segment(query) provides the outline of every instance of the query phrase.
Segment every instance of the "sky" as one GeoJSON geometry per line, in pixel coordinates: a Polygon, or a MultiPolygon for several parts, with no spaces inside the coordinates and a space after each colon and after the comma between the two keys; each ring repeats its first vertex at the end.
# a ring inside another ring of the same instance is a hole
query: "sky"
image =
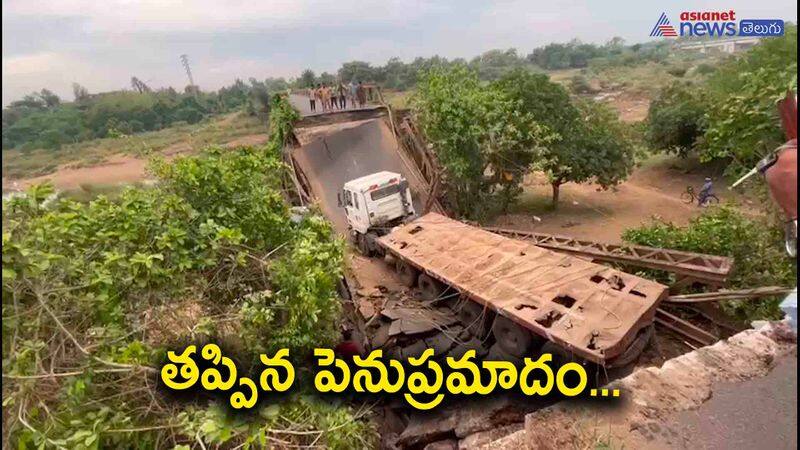
{"type": "Polygon", "coordinates": [[[559,1],[512,0],[489,2],[468,0],[454,1],[380,0],[372,2],[353,0],[318,2],[303,0],[256,1],[234,0],[2,0],[3,49],[2,105],[45,87],[71,101],[73,82],[78,82],[94,93],[130,87],[130,77],[135,76],[153,88],[172,86],[180,89],[188,83],[179,56],[187,53],[196,84],[203,90],[215,90],[240,78],[297,77],[304,68],[335,73],[343,61],[360,60],[381,65],[394,56],[408,62],[417,56],[472,57],[494,48],[516,48],[522,56],[536,47],[577,38],[585,42],[602,43],[617,35],[632,43],[653,40],[647,36],[663,10],[675,25],[681,11],[736,11],[737,18],[777,18],[797,22],[796,0],[753,0],[648,2],[639,0],[559,1]]]}

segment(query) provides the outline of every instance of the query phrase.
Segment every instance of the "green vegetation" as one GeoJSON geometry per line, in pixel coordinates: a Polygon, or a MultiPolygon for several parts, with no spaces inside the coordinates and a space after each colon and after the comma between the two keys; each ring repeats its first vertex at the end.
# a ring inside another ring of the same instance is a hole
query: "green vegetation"
{"type": "Polygon", "coordinates": [[[634,149],[615,113],[602,104],[587,100],[571,100],[564,88],[550,81],[546,75],[529,73],[523,70],[515,70],[500,80],[496,86],[519,103],[521,110],[531,115],[534,120],[557,134],[557,138],[543,146],[537,159],[529,162],[537,169],[547,174],[553,188],[553,207],[558,204],[560,186],[566,182],[584,182],[593,179],[603,187],[611,187],[626,178],[633,166],[634,158],[634,149]]]}
{"type": "MultiPolygon", "coordinates": [[[[651,224],[628,230],[623,234],[623,240],[635,244],[690,251],[733,257],[735,261],[734,271],[729,281],[730,288],[751,288],[770,285],[791,286],[796,282],[796,266],[783,250],[783,235],[778,227],[771,226],[762,219],[748,218],[730,205],[710,210],[701,216],[690,221],[689,226],[681,227],[657,219],[651,224]]],[[[780,298],[758,300],[731,301],[724,304],[725,309],[739,318],[748,320],[770,318],[774,320],[783,316],[779,308],[780,298]]],[[[672,282],[663,273],[657,276],[661,281],[672,282]]]]}
{"type": "Polygon", "coordinates": [[[120,91],[91,95],[79,85],[75,89],[75,102],[64,103],[47,89],[31,94],[3,109],[2,120],[3,125],[2,140],[2,150],[13,149],[31,150],[37,148],[58,149],[65,145],[97,138],[116,137],[147,131],[160,130],[179,123],[194,124],[208,117],[223,113],[241,110],[265,120],[269,110],[269,89],[286,89],[289,84],[270,79],[264,82],[253,79],[247,85],[239,79],[232,85],[210,93],[188,88],[183,94],[171,88],[153,91],[134,78],[135,91],[120,91]]]}
{"type": "Polygon", "coordinates": [[[232,113],[202,120],[197,124],[175,123],[163,130],[105,138],[64,145],[57,152],[50,149],[18,150],[3,151],[3,177],[19,178],[43,175],[54,171],[61,166],[83,167],[99,164],[111,156],[121,154],[142,157],[165,150],[182,152],[211,145],[221,145],[242,136],[265,133],[266,129],[261,119],[241,113],[232,113]]]}
{"type": "Polygon", "coordinates": [[[676,153],[684,158],[693,149],[697,140],[705,133],[705,122],[706,102],[703,98],[703,91],[694,85],[683,82],[676,82],[664,89],[650,105],[647,121],[647,140],[651,148],[660,150],[669,153],[676,153]]]}
{"type": "Polygon", "coordinates": [[[749,169],[762,157],[783,143],[785,139],[775,103],[786,95],[787,90],[797,91],[797,26],[787,25],[784,37],[767,38],[743,55],[729,58],[713,70],[704,67],[703,72],[711,74],[705,80],[694,86],[669,86],[651,106],[648,135],[656,148],[685,155],[690,149],[697,149],[703,162],[718,159],[731,161],[728,172],[736,174],[749,169]]]}
{"type": "Polygon", "coordinates": [[[734,59],[723,65],[709,78],[707,85],[709,92],[708,128],[705,133],[701,156],[705,160],[720,158],[731,158],[734,162],[732,170],[736,172],[749,170],[760,158],[782,144],[785,140],[775,103],[786,95],[787,90],[797,91],[797,26],[787,26],[785,37],[766,39],[741,57],[734,59]]]}
{"type": "Polygon", "coordinates": [[[25,195],[3,200],[3,383],[5,447],[126,448],[157,448],[198,442],[247,448],[283,443],[294,445],[323,444],[335,448],[365,447],[375,436],[369,425],[358,419],[364,412],[304,397],[299,393],[249,415],[234,415],[215,403],[177,404],[156,390],[155,370],[168,348],[186,339],[209,339],[231,343],[232,355],[247,366],[258,359],[256,353],[286,346],[297,359],[314,347],[328,345],[335,339],[340,306],[334,287],[341,273],[343,246],[326,221],[313,213],[298,223],[291,221],[282,190],[286,169],[279,156],[289,124],[298,115],[283,98],[272,100],[271,141],[263,148],[243,148],[231,153],[212,148],[200,155],[181,158],[171,164],[155,161],[152,169],[161,182],[150,189],[129,188],[112,200],[102,195],[87,203],[53,197],[51,186],[34,186],[25,195]],[[165,322],[172,314],[182,315],[177,327],[165,322]]]}
{"type": "Polygon", "coordinates": [[[520,110],[518,102],[511,99],[499,88],[482,84],[475,73],[464,66],[455,66],[451,68],[437,68],[425,73],[420,80],[412,101],[422,131],[433,148],[446,171],[446,183],[449,202],[456,213],[469,219],[481,219],[508,207],[521,191],[521,182],[537,155],[537,149],[552,139],[552,135],[537,123],[530,114],[520,110]]]}
{"type": "Polygon", "coordinates": [[[406,90],[414,87],[423,74],[434,68],[445,68],[465,65],[475,72],[481,81],[496,81],[513,70],[522,69],[537,72],[571,69],[590,70],[592,76],[600,76],[609,70],[622,67],[628,70],[632,67],[650,64],[664,72],[665,67],[679,72],[682,77],[689,65],[684,61],[676,64],[670,54],[668,42],[656,42],[644,44],[625,45],[621,38],[616,37],[601,45],[591,44],[573,40],[567,43],[554,43],[534,49],[527,55],[522,55],[515,49],[493,49],[471,59],[456,58],[451,60],[438,56],[427,58],[418,57],[407,64],[396,57],[390,59],[383,65],[375,66],[363,61],[344,62],[335,75],[326,72],[317,76],[311,69],[304,70],[293,85],[299,88],[306,88],[319,83],[331,84],[337,80],[376,83],[387,89],[406,90]]]}

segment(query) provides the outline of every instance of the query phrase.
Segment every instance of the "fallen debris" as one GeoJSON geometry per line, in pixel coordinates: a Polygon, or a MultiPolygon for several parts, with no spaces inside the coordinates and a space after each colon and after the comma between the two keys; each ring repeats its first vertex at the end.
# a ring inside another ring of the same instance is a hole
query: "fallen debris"
{"type": "Polygon", "coordinates": [[[674,295],[667,297],[664,301],[669,303],[686,304],[732,300],[749,299],[753,299],[772,296],[785,295],[793,291],[796,288],[769,286],[751,289],[735,290],[722,290],[714,292],[692,294],[674,295]]]}

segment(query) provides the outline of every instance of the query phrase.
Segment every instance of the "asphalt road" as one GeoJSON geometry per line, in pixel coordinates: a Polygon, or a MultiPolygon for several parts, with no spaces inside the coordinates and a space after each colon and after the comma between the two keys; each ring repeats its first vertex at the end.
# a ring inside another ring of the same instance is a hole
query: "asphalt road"
{"type": "Polygon", "coordinates": [[[292,151],[294,158],[307,178],[325,216],[334,223],[335,228],[343,234],[348,230],[343,208],[338,208],[337,195],[347,181],[377,172],[386,170],[399,173],[409,180],[414,206],[417,211],[421,211],[420,188],[415,185],[416,178],[410,175],[411,170],[399,156],[395,138],[383,120],[376,119],[320,138],[292,151]]]}
{"type": "Polygon", "coordinates": [[[727,382],[715,387],[713,397],[695,410],[680,412],[671,419],[671,424],[681,437],[670,442],[661,442],[665,447],[674,448],[680,441],[683,448],[711,450],[736,449],[797,449],[797,355],[784,356],[769,374],[764,377],[738,382],[727,382]]]}

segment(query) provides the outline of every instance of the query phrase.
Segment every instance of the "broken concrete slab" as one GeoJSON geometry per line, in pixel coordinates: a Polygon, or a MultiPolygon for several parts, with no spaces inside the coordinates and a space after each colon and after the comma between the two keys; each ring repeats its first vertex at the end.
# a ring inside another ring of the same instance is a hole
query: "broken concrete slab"
{"type": "Polygon", "coordinates": [[[433,412],[421,412],[412,414],[408,425],[398,439],[398,444],[403,447],[419,447],[431,442],[450,438],[454,435],[459,438],[465,438],[472,434],[523,421],[525,413],[533,410],[536,406],[528,402],[524,402],[507,396],[494,396],[496,397],[465,399],[452,404],[433,412]]]}
{"type": "Polygon", "coordinates": [[[424,339],[426,347],[434,350],[434,356],[437,357],[443,355],[456,345],[454,338],[448,335],[448,333],[441,332],[434,336],[430,337],[424,339]]]}
{"type": "Polygon", "coordinates": [[[459,446],[458,445],[458,441],[454,439],[446,439],[448,440],[443,440],[430,443],[425,446],[423,450],[458,450],[459,446]]]}
{"type": "Polygon", "coordinates": [[[376,312],[375,307],[372,302],[372,301],[366,298],[362,298],[358,300],[358,310],[364,320],[368,320],[375,316],[376,312]]]}
{"type": "Polygon", "coordinates": [[[384,347],[387,343],[390,337],[390,330],[391,324],[385,323],[379,326],[377,330],[373,333],[371,343],[371,348],[375,349],[384,347]]]}
{"type": "Polygon", "coordinates": [[[506,436],[524,429],[524,422],[520,422],[484,431],[474,433],[467,436],[459,441],[459,450],[475,450],[481,447],[506,436]]]}

